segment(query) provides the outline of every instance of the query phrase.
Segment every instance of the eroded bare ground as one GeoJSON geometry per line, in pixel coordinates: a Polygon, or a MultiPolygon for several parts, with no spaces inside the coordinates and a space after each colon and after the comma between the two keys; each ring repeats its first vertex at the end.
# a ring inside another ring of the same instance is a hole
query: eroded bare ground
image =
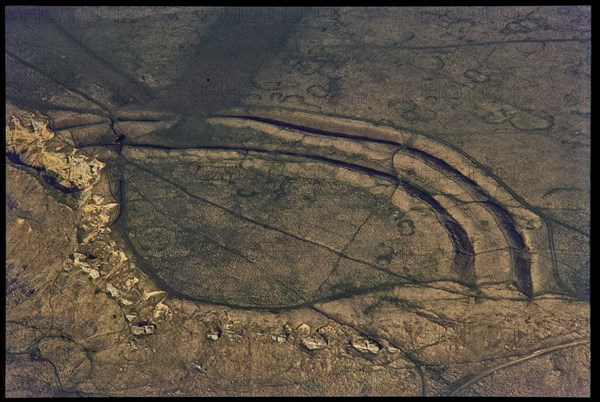
{"type": "Polygon", "coordinates": [[[589,151],[590,9],[573,7],[540,8],[263,10],[219,9],[8,9],[6,33],[7,293],[6,396],[279,395],[492,395],[589,396],[589,151]]]}

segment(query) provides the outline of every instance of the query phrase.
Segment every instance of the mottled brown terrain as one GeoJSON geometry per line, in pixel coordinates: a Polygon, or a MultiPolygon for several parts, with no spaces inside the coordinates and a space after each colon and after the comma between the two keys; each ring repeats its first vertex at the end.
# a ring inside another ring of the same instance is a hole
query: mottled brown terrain
{"type": "Polygon", "coordinates": [[[585,7],[298,9],[188,8],[13,8],[6,9],[6,239],[6,396],[406,395],[587,396],[590,392],[589,219],[591,11],[585,7]]]}

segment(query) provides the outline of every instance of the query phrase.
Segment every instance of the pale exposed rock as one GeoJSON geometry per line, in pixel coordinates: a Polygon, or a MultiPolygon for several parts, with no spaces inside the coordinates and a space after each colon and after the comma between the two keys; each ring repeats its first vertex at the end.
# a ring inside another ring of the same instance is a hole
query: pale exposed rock
{"type": "Polygon", "coordinates": [[[309,335],[311,331],[311,329],[309,325],[305,323],[301,323],[296,329],[299,335],[309,335]]]}
{"type": "Polygon", "coordinates": [[[100,275],[99,271],[95,269],[91,268],[81,267],[83,271],[89,275],[92,279],[95,279],[99,277],[100,275]]]}
{"type": "Polygon", "coordinates": [[[75,252],[74,254],[73,252],[73,259],[74,263],[80,266],[89,266],[90,265],[84,262],[87,258],[84,254],[79,253],[75,252]]]}
{"type": "Polygon", "coordinates": [[[131,327],[131,330],[133,334],[138,336],[151,335],[151,334],[155,333],[157,327],[156,324],[149,322],[140,322],[140,323],[131,327]]]}
{"type": "Polygon", "coordinates": [[[392,346],[388,346],[387,349],[389,353],[394,354],[400,351],[398,348],[392,346]]]}
{"type": "Polygon", "coordinates": [[[320,336],[312,336],[308,338],[304,338],[302,341],[302,345],[306,348],[310,350],[318,350],[326,348],[328,346],[326,340],[324,339],[320,336]]]}
{"type": "Polygon", "coordinates": [[[55,171],[67,183],[80,189],[85,189],[94,185],[98,179],[100,171],[106,166],[95,158],[90,160],[87,156],[78,154],[75,148],[71,155],[66,156],[66,161],[63,154],[50,153],[46,153],[45,161],[48,169],[55,171]]]}
{"type": "Polygon", "coordinates": [[[244,331],[240,321],[238,319],[233,321],[228,321],[222,324],[222,333],[228,340],[233,341],[233,340],[240,341],[243,337],[244,331]]]}
{"type": "Polygon", "coordinates": [[[47,123],[45,122],[41,122],[36,120],[32,120],[31,123],[32,129],[33,127],[34,132],[40,132],[46,128],[47,123]]]}
{"type": "Polygon", "coordinates": [[[111,255],[109,259],[109,263],[114,263],[115,265],[119,264],[128,260],[128,258],[123,251],[115,249],[111,250],[111,255]]]}
{"type": "Polygon", "coordinates": [[[95,158],[91,159],[74,148],[70,154],[53,152],[46,149],[46,142],[54,138],[54,133],[47,126],[48,122],[43,118],[32,115],[23,115],[19,117],[12,115],[6,130],[6,144],[8,151],[16,153],[24,163],[37,168],[43,168],[47,171],[54,173],[59,183],[66,187],[75,187],[81,190],[88,189],[96,183],[100,176],[100,172],[106,165],[95,158]]]}
{"type": "Polygon", "coordinates": [[[380,351],[381,347],[378,343],[372,340],[362,337],[357,338],[353,338],[351,343],[353,347],[361,352],[366,353],[371,353],[376,354],[380,351]]]}
{"type": "Polygon", "coordinates": [[[82,214],[81,219],[81,227],[89,233],[84,238],[82,242],[84,244],[88,243],[102,233],[106,232],[110,232],[110,230],[107,226],[111,218],[110,211],[119,205],[116,203],[110,203],[102,205],[95,202],[93,196],[88,202],[83,205],[81,209],[82,214]]]}
{"type": "MultiPolygon", "coordinates": [[[[47,143],[54,138],[54,133],[47,127],[48,122],[45,118],[29,114],[22,114],[18,116],[11,116],[6,128],[6,143],[7,151],[17,154],[22,162],[37,169],[42,169],[52,175],[60,185],[68,188],[82,190],[78,195],[79,201],[80,226],[88,233],[84,236],[82,244],[88,243],[100,234],[111,230],[107,226],[110,220],[110,211],[119,205],[115,203],[110,203],[102,205],[103,197],[97,196],[90,197],[92,189],[100,179],[100,174],[105,164],[80,152],[75,148],[70,148],[58,153],[64,146],[56,147],[52,150],[48,149],[47,143]]],[[[74,263],[93,279],[99,278],[100,274],[99,270],[86,265],[83,258],[74,263]]]]}
{"type": "Polygon", "coordinates": [[[196,363],[192,363],[195,369],[196,369],[204,373],[206,373],[206,371],[201,365],[196,363]]]}
{"type": "Polygon", "coordinates": [[[159,319],[163,318],[169,320],[171,320],[173,314],[170,308],[165,304],[161,302],[159,302],[155,307],[154,309],[153,316],[154,319],[159,319]]]}
{"type": "Polygon", "coordinates": [[[279,336],[273,335],[272,334],[271,339],[274,341],[281,343],[286,342],[287,338],[283,336],[279,336]]]}
{"type": "Polygon", "coordinates": [[[106,284],[106,289],[110,296],[117,299],[121,297],[121,291],[119,290],[111,284],[109,283],[106,284]]]}
{"type": "Polygon", "coordinates": [[[127,321],[131,322],[136,319],[137,315],[133,314],[126,314],[125,317],[127,321]]]}
{"type": "Polygon", "coordinates": [[[85,255],[78,253],[73,253],[73,264],[78,267],[82,269],[84,272],[88,273],[92,270],[89,263],[86,262],[87,258],[85,255]]]}
{"type": "Polygon", "coordinates": [[[34,115],[23,115],[19,117],[15,116],[11,116],[7,124],[6,133],[6,145],[8,150],[19,154],[22,158],[26,158],[30,163],[34,163],[39,167],[40,159],[39,154],[42,148],[44,142],[50,140],[53,136],[52,131],[46,129],[45,125],[34,120],[34,115]]]}
{"type": "Polygon", "coordinates": [[[148,292],[144,290],[143,293],[143,300],[147,300],[151,298],[152,297],[159,295],[166,295],[166,292],[164,291],[152,291],[148,292]]]}
{"type": "Polygon", "coordinates": [[[91,267],[89,263],[85,262],[88,258],[86,256],[80,253],[73,253],[73,264],[78,267],[84,272],[88,274],[93,280],[97,278],[101,275],[97,269],[91,267]]]}
{"type": "Polygon", "coordinates": [[[213,341],[217,341],[220,337],[220,334],[216,332],[213,332],[206,335],[207,338],[213,341]]]}
{"type": "Polygon", "coordinates": [[[116,287],[109,283],[106,284],[106,289],[109,295],[115,299],[123,306],[128,306],[133,304],[133,301],[126,299],[122,297],[123,293],[123,292],[116,288],[116,287]]]}
{"type": "Polygon", "coordinates": [[[135,277],[130,279],[129,279],[125,282],[125,286],[127,290],[131,290],[132,287],[139,282],[139,278],[135,277]]]}

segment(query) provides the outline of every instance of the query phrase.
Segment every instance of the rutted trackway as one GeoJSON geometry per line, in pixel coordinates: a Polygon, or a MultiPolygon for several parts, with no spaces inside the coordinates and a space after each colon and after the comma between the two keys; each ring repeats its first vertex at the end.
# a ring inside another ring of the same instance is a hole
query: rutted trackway
{"type": "MultiPolygon", "coordinates": [[[[477,184],[442,160],[426,152],[408,147],[403,147],[399,151],[421,159],[446,175],[450,175],[458,182],[471,191],[476,201],[481,203],[495,218],[505,237],[512,257],[512,265],[519,289],[528,296],[533,293],[529,252],[522,235],[516,229],[513,216],[500,203],[496,202],[477,184]]],[[[152,100],[153,94],[149,87],[140,83],[128,74],[104,60],[71,32],[56,21],[49,19],[43,22],[51,32],[56,33],[53,42],[58,49],[63,49],[69,62],[73,54],[82,55],[86,61],[100,66],[94,78],[121,97],[124,103],[146,103],[152,100]],[[119,88],[131,89],[127,94],[119,94],[119,88]]],[[[353,131],[344,131],[339,129],[319,128],[318,123],[310,125],[301,122],[243,113],[239,114],[232,113],[221,117],[245,119],[316,135],[392,145],[402,145],[392,138],[380,138],[353,131]]],[[[116,139],[118,143],[124,137],[118,127],[118,122],[124,120],[114,111],[119,107],[114,107],[81,90],[67,81],[65,77],[41,65],[34,59],[27,60],[14,49],[6,54],[18,63],[41,74],[52,82],[70,90],[101,109],[91,112],[108,118],[116,139]]],[[[468,277],[475,257],[472,243],[464,230],[439,203],[435,204],[432,197],[426,201],[438,215],[443,225],[450,234],[455,251],[455,269],[464,277],[468,277]]],[[[288,34],[284,26],[276,32],[266,30],[260,34],[269,39],[268,43],[275,45],[288,34]]],[[[172,88],[177,95],[166,101],[172,106],[181,104],[179,86],[172,88]]],[[[237,36],[228,33],[224,38],[231,42],[232,48],[238,47],[237,36]]],[[[217,73],[220,69],[220,63],[208,65],[206,72],[217,73]]],[[[249,68],[240,78],[253,75],[255,67],[249,68]]],[[[427,198],[428,193],[414,190],[411,192],[427,198]]],[[[550,245],[553,255],[552,262],[556,265],[553,246],[550,245]]],[[[552,238],[552,227],[548,225],[549,237],[552,238]]],[[[189,90],[189,83],[185,80],[182,85],[189,90]]],[[[212,49],[209,42],[202,46],[209,46],[203,50],[212,49]]],[[[188,68],[195,69],[196,65],[192,63],[188,68]]],[[[200,74],[203,81],[206,74],[200,74]]],[[[270,45],[264,48],[270,49],[270,45]]]]}
{"type": "MultiPolygon", "coordinates": [[[[363,134],[359,134],[351,132],[335,131],[312,127],[271,118],[246,114],[231,114],[218,116],[225,119],[229,118],[253,121],[274,126],[279,128],[297,131],[314,135],[336,138],[352,139],[356,141],[380,143],[390,145],[401,146],[398,152],[404,153],[421,160],[447,176],[451,177],[470,192],[481,205],[494,216],[508,244],[511,256],[516,285],[522,293],[530,297],[534,295],[531,274],[531,262],[529,258],[529,251],[522,236],[517,229],[512,214],[501,205],[474,181],[441,159],[431,154],[391,139],[383,139],[363,134]]],[[[454,268],[464,278],[469,278],[473,271],[472,267],[475,256],[472,243],[462,226],[438,203],[425,191],[414,184],[401,179],[400,183],[409,186],[406,190],[429,204],[439,217],[451,237],[455,252],[454,268]]]]}
{"type": "Polygon", "coordinates": [[[439,170],[450,175],[459,182],[466,188],[472,191],[472,196],[494,215],[498,224],[504,232],[505,238],[510,247],[509,250],[513,260],[513,266],[520,290],[524,293],[530,296],[533,292],[531,280],[529,254],[522,235],[516,229],[514,219],[508,211],[495,201],[471,179],[464,175],[441,159],[425,152],[411,147],[405,147],[404,151],[425,161],[439,170]]]}
{"type": "Polygon", "coordinates": [[[409,194],[427,203],[433,210],[449,235],[453,245],[455,256],[454,254],[453,268],[467,285],[472,285],[475,280],[474,263],[475,255],[473,245],[463,227],[434,198],[423,189],[409,182],[402,180],[401,185],[409,194]]]}

